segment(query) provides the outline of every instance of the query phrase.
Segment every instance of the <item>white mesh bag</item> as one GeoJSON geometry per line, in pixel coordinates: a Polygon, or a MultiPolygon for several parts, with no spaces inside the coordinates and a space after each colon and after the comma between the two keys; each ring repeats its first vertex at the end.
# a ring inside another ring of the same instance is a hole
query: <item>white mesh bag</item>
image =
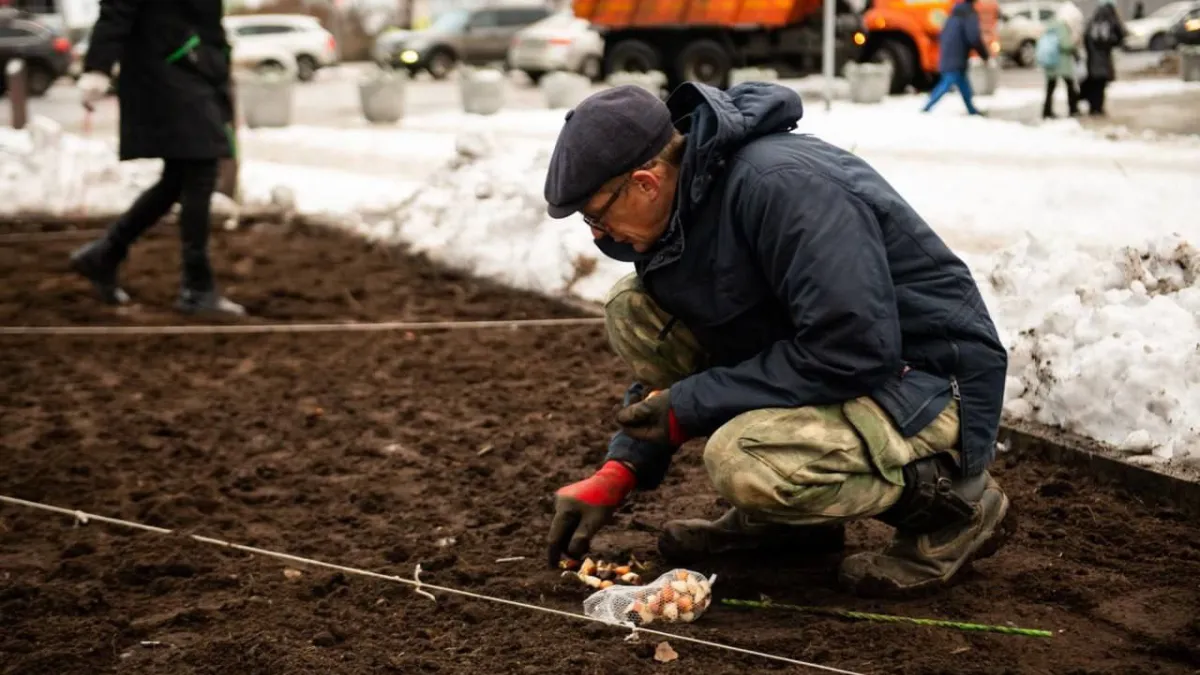
{"type": "Polygon", "coordinates": [[[635,625],[642,626],[658,621],[669,623],[689,623],[700,617],[711,603],[711,587],[717,575],[707,578],[699,573],[683,569],[673,569],[644,586],[613,586],[600,590],[585,599],[583,604],[585,616],[608,622],[622,624],[631,622],[635,625]]]}

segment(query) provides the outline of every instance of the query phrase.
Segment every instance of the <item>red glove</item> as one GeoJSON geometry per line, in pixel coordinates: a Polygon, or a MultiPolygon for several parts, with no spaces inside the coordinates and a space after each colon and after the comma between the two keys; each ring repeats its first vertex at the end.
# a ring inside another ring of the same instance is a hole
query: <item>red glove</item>
{"type": "Polygon", "coordinates": [[[556,492],[555,513],[552,523],[549,538],[548,564],[552,567],[556,567],[564,550],[571,559],[580,560],[585,556],[596,533],[611,520],[612,516],[636,485],[636,476],[627,466],[611,459],[589,478],[561,488],[556,492]]]}

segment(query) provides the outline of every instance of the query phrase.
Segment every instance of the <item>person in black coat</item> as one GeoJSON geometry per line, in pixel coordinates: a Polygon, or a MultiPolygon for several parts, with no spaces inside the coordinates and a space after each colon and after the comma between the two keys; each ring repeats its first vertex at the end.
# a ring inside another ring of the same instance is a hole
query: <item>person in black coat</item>
{"type": "Polygon", "coordinates": [[[1115,79],[1115,69],[1113,57],[1113,50],[1124,43],[1126,32],[1114,6],[1114,0],[1102,0],[1085,28],[1084,41],[1087,60],[1087,76],[1081,87],[1081,95],[1089,103],[1089,115],[1097,116],[1105,114],[1104,108],[1106,89],[1109,83],[1115,79]]]}
{"type": "Polygon", "coordinates": [[[987,467],[993,462],[1006,382],[1007,354],[970,271],[905,199],[861,158],[810,135],[793,133],[803,112],[798,93],[775,83],[750,82],[723,91],[693,81],[678,88],[666,102],[633,85],[594,94],[568,113],[547,168],[545,196],[551,218],[579,215],[568,226],[589,228],[601,253],[632,264],[634,271],[615,285],[604,302],[608,342],[634,373],[605,460],[591,476],[557,490],[547,553],[551,566],[564,554],[578,561],[634,489],[652,490],[661,483],[680,444],[705,436],[704,465],[715,490],[734,506],[717,520],[689,519],[665,523],[658,543],[661,554],[681,561],[731,551],[840,551],[846,522],[873,518],[897,528],[891,547],[844,558],[838,575],[848,589],[863,596],[943,589],[972,561],[995,553],[1013,529],[1015,510],[987,467]]]}
{"type": "Polygon", "coordinates": [[[176,308],[184,312],[243,316],[245,309],[218,294],[208,256],[211,198],[217,183],[219,160],[233,155],[230,48],[222,22],[223,0],[102,0],[79,82],[85,105],[90,107],[110,90],[113,67],[119,64],[120,160],[163,158],[161,180],[144,192],[100,239],[86,245],[71,255],[71,267],[92,282],[105,302],[117,305],[130,300],[118,283],[118,269],[132,244],[178,202],[181,208],[179,221],[182,250],[182,284],[176,308]]]}

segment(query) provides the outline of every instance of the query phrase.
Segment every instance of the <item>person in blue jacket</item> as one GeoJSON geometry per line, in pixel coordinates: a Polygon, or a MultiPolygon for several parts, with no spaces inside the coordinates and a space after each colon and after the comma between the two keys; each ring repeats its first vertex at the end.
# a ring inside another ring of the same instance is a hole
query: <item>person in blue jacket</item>
{"type": "Polygon", "coordinates": [[[968,60],[973,49],[986,64],[989,57],[989,51],[983,42],[979,16],[974,7],[975,0],[963,0],[954,6],[942,29],[939,40],[939,65],[940,77],[923,111],[928,112],[953,87],[959,90],[969,115],[981,115],[972,102],[973,92],[967,76],[968,60]]]}
{"type": "Polygon", "coordinates": [[[547,552],[551,566],[586,555],[592,539],[635,489],[652,490],[662,482],[677,448],[689,438],[707,437],[703,461],[716,491],[734,506],[717,521],[690,519],[666,523],[658,547],[667,558],[685,560],[731,551],[842,552],[846,522],[873,517],[897,528],[889,548],[843,559],[839,578],[851,591],[862,594],[897,594],[939,588],[952,582],[970,561],[993,554],[1015,522],[1008,498],[987,470],[993,460],[1005,386],[1007,355],[970,271],[906,201],[862,159],[810,135],[792,133],[803,113],[798,93],[773,83],[744,83],[726,91],[686,82],[664,102],[638,87],[622,86],[594,94],[568,113],[548,166],[544,193],[551,218],[581,215],[603,254],[633,264],[633,272],[613,286],[604,304],[609,342],[634,373],[604,462],[592,476],[557,490],[547,552]]]}

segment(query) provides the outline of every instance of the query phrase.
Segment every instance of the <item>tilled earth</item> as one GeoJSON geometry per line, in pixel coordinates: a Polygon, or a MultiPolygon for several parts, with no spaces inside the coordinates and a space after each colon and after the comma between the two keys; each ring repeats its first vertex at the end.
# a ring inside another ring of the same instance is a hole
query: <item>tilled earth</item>
{"type": "MultiPolygon", "coordinates": [[[[423,581],[576,612],[589,591],[543,566],[553,489],[583,477],[601,460],[627,374],[607,347],[601,327],[416,332],[191,336],[0,337],[0,493],[406,577],[421,563],[423,581]]],[[[0,505],[0,671],[6,674],[141,673],[487,673],[816,672],[675,640],[679,661],[663,665],[652,659],[657,638],[624,641],[625,630],[441,593],[434,604],[405,585],[317,569],[204,545],[179,537],[133,531],[16,506],[0,505]]],[[[1021,531],[1006,549],[976,567],[959,586],[932,598],[892,602],[857,600],[836,589],[836,560],[748,558],[697,564],[697,571],[718,574],[715,595],[1049,629],[1055,637],[1042,639],[714,607],[698,623],[664,630],[865,673],[1139,673],[1194,673],[1200,666],[1200,527],[1180,515],[1034,460],[1003,455],[995,470],[1021,512],[1021,531]]],[[[555,317],[576,314],[571,308],[438,269],[418,258],[320,231],[260,225],[245,231],[215,233],[214,254],[224,289],[263,320],[403,320],[555,317]]],[[[64,272],[65,257],[77,241],[0,245],[0,323],[7,325],[179,323],[169,307],[177,286],[178,244],[166,226],[136,248],[125,277],[140,306],[122,312],[95,305],[85,285],[64,272]]],[[[638,495],[595,546],[606,559],[634,555],[664,569],[654,555],[655,530],[669,517],[716,516],[724,509],[705,479],[698,442],[685,446],[662,489],[638,495]]],[[[851,550],[882,545],[888,529],[866,522],[851,527],[851,550]]]]}

